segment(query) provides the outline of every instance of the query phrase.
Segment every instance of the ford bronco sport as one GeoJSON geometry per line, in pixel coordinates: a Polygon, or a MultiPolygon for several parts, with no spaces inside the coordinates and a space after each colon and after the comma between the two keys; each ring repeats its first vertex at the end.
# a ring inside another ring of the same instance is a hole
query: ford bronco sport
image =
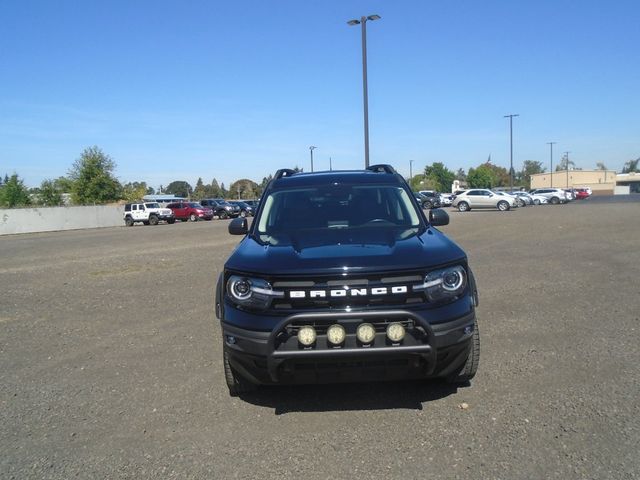
{"type": "Polygon", "coordinates": [[[479,334],[475,311],[478,301],[476,285],[465,252],[435,227],[449,224],[447,212],[436,209],[423,213],[405,180],[389,165],[375,165],[366,170],[303,173],[280,169],[267,187],[250,228],[246,218],[238,218],[229,223],[229,233],[245,236],[225,264],[218,280],[215,306],[222,330],[224,374],[231,396],[247,392],[262,384],[315,383],[440,377],[454,383],[465,383],[475,376],[479,360],[479,334]]]}

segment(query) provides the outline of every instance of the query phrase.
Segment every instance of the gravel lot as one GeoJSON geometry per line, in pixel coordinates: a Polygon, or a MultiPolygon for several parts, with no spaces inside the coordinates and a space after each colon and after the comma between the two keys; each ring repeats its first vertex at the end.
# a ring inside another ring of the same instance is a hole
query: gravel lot
{"type": "Polygon", "coordinates": [[[608,203],[587,201],[564,206],[530,207],[504,213],[493,211],[451,212],[451,224],[442,229],[466,249],[479,284],[482,353],[479,374],[469,387],[455,389],[438,382],[415,382],[268,388],[244,398],[229,398],[223,377],[220,333],[213,316],[213,283],[238,239],[227,234],[225,221],[24,235],[0,237],[0,479],[136,478],[314,478],[609,479],[640,478],[640,348],[640,281],[640,202],[608,203]]]}

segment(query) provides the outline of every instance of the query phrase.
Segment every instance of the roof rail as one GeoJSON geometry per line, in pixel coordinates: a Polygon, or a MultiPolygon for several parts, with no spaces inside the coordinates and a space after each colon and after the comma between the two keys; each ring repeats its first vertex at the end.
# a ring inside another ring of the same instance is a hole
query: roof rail
{"type": "Polygon", "coordinates": [[[279,179],[286,176],[286,177],[294,175],[296,173],[294,170],[290,169],[278,169],[274,177],[274,179],[279,179]]]}
{"type": "Polygon", "coordinates": [[[371,171],[378,173],[396,174],[394,173],[396,173],[395,169],[390,165],[386,164],[378,164],[370,166],[365,169],[371,171]]]}

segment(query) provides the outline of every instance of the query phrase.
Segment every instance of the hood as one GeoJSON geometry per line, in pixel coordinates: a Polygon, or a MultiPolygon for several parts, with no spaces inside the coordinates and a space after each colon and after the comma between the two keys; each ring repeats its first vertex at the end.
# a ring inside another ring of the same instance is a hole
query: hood
{"type": "Polygon", "coordinates": [[[458,246],[435,228],[429,227],[421,235],[412,230],[399,233],[391,229],[369,230],[364,232],[342,231],[338,229],[322,234],[315,233],[307,235],[298,232],[295,236],[279,239],[270,238],[270,243],[264,243],[250,236],[244,238],[226,263],[225,268],[243,272],[267,275],[295,275],[319,273],[332,273],[411,270],[424,267],[428,268],[465,259],[466,255],[458,246]]]}

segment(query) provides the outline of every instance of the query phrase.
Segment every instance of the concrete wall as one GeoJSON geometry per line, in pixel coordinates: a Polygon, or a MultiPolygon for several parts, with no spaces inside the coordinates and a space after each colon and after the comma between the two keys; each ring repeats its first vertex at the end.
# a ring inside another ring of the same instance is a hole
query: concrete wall
{"type": "Polygon", "coordinates": [[[9,209],[0,209],[0,235],[52,231],[81,229],[120,226],[124,225],[123,218],[123,205],[119,206],[93,206],[71,207],[52,207],[9,209]]]}

